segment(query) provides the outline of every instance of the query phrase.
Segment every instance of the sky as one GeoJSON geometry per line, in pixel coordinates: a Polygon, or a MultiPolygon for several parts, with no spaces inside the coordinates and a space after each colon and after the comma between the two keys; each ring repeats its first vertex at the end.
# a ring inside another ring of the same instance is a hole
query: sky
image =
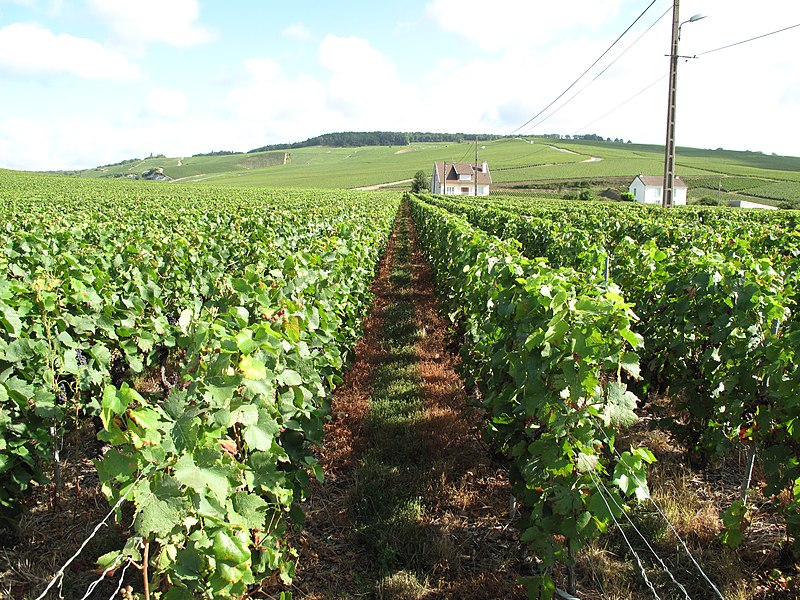
{"type": "MultiPolygon", "coordinates": [[[[0,169],[49,170],[85,168],[156,154],[178,157],[217,150],[245,151],[269,144],[301,141],[316,135],[339,131],[421,131],[509,134],[593,134],[638,143],[665,143],[672,0],[406,0],[402,2],[294,0],[0,0],[0,169]],[[544,112],[652,3],[651,7],[590,71],[544,112]]],[[[800,0],[681,0],[681,22],[700,12],[708,18],[682,25],[679,55],[679,59],[675,137],[679,146],[744,150],[800,157],[800,27],[716,52],[703,53],[800,23],[800,0]]]]}

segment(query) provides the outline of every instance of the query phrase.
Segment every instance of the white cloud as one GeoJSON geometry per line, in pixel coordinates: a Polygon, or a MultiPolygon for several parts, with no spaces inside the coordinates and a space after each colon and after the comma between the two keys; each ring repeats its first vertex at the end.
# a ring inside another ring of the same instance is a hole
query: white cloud
{"type": "MultiPolygon", "coordinates": [[[[219,84],[205,95],[193,91],[191,106],[177,83],[154,78],[141,94],[120,96],[114,86],[102,87],[102,104],[89,109],[76,99],[71,110],[66,101],[53,114],[36,114],[14,99],[25,94],[25,83],[6,94],[0,117],[0,166],[31,169],[86,167],[157,152],[177,156],[218,149],[245,150],[273,142],[289,142],[332,131],[384,129],[508,133],[541,110],[602,53],[643,7],[626,0],[624,15],[617,11],[623,0],[546,3],[541,0],[501,0],[481,7],[480,33],[463,36],[476,44],[464,55],[455,51],[468,45],[447,43],[448,53],[427,52],[419,65],[401,63],[414,53],[398,56],[382,53],[378,34],[369,38],[311,35],[318,49],[317,66],[297,72],[271,57],[229,59],[240,67],[225,84],[225,97],[215,97],[219,84]],[[490,50],[474,61],[476,47],[490,50]]],[[[796,67],[797,29],[679,64],[677,138],[679,146],[722,147],[797,155],[796,115],[800,113],[800,72],[796,67]]],[[[640,142],[663,143],[666,114],[666,79],[615,112],[602,116],[666,73],[670,22],[668,14],[642,41],[582,93],[532,132],[570,134],[579,131],[640,142]]],[[[140,71],[125,58],[90,40],[52,34],[46,29],[20,24],[0,29],[0,71],[49,74],[66,72],[83,77],[135,78],[140,71]]],[[[800,1],[770,0],[770,11],[749,11],[749,0],[683,0],[683,20],[700,11],[710,18],[684,27],[680,53],[698,53],[800,22],[800,1]]],[[[88,0],[119,35],[115,41],[137,42],[200,43],[211,36],[199,23],[196,2],[179,2],[188,12],[149,2],[88,0]]],[[[429,0],[428,16],[437,16],[438,28],[455,30],[455,22],[468,24],[478,5],[477,0],[429,0]]],[[[600,66],[604,66],[669,7],[671,0],[662,0],[600,66]]],[[[281,36],[297,40],[311,33],[299,22],[284,29],[281,36]]],[[[549,115],[599,72],[598,68],[545,113],[549,115]]],[[[52,95],[61,94],[63,84],[78,89],[72,80],[53,79],[52,95]]],[[[38,6],[54,4],[54,0],[39,0],[38,6]]]]}
{"type": "Polygon", "coordinates": [[[302,23],[295,23],[285,28],[281,31],[281,35],[286,38],[298,41],[307,41],[311,39],[312,35],[311,31],[302,23]]]}
{"type": "Polygon", "coordinates": [[[305,74],[286,74],[278,62],[268,57],[248,59],[244,64],[248,75],[248,83],[228,92],[227,103],[235,118],[250,123],[251,148],[271,142],[294,141],[332,131],[384,129],[413,129],[418,115],[409,106],[421,106],[414,86],[402,82],[398,77],[393,63],[365,39],[327,35],[319,45],[319,62],[326,72],[321,78],[305,74]]]}
{"type": "Polygon", "coordinates": [[[322,41],[319,52],[320,63],[331,72],[327,85],[330,108],[346,117],[355,119],[371,127],[395,127],[407,122],[403,117],[407,112],[402,105],[414,102],[416,91],[413,85],[404,84],[398,78],[395,67],[391,60],[373,47],[368,40],[352,36],[344,38],[328,34],[322,41]]]}
{"type": "Polygon", "coordinates": [[[123,41],[135,44],[146,44],[152,42],[160,42],[175,46],[191,46],[211,42],[216,36],[209,30],[197,23],[199,16],[198,0],[170,0],[166,2],[159,0],[88,0],[91,7],[111,28],[123,41]]]}
{"type": "Polygon", "coordinates": [[[0,167],[5,168],[25,170],[49,170],[79,168],[90,166],[96,158],[104,154],[103,147],[110,143],[119,143],[118,139],[113,141],[108,130],[100,131],[96,124],[87,123],[88,127],[80,127],[77,123],[61,120],[49,122],[44,118],[31,119],[27,118],[12,118],[5,121],[0,121],[0,167]]]}
{"type": "Polygon", "coordinates": [[[275,79],[281,74],[282,68],[273,58],[266,57],[264,58],[252,58],[244,61],[244,65],[249,74],[257,81],[271,81],[275,79]]]}
{"type": "Polygon", "coordinates": [[[543,106],[553,88],[540,85],[541,80],[563,82],[577,67],[584,67],[587,53],[596,51],[597,46],[585,43],[560,44],[545,55],[514,54],[471,62],[444,58],[412,82],[401,79],[393,62],[364,38],[327,35],[319,45],[319,61],[326,71],[322,77],[287,74],[273,58],[251,59],[245,62],[249,81],[228,93],[227,102],[236,118],[252,122],[254,135],[262,136],[252,141],[252,146],[281,141],[292,141],[330,131],[383,129],[388,130],[475,131],[507,133],[530,116],[534,108],[543,106]],[[498,94],[496,86],[486,84],[487,78],[492,81],[514,82],[498,94]],[[520,78],[518,73],[528,73],[529,77],[520,78]]]}
{"type": "Polygon", "coordinates": [[[426,14],[441,28],[462,35],[485,50],[494,52],[516,48],[531,48],[545,45],[560,37],[567,30],[577,29],[586,32],[599,29],[602,25],[616,17],[624,0],[574,0],[568,1],[518,0],[495,0],[490,3],[483,0],[434,0],[425,7],[426,14]]]}
{"type": "Polygon", "coordinates": [[[119,156],[107,150],[125,143],[119,132],[111,130],[108,125],[89,120],[83,121],[56,119],[51,120],[44,117],[33,120],[25,118],[13,118],[0,123],[0,167],[24,170],[48,170],[85,168],[96,165],[99,158],[101,162],[114,162],[120,159],[114,156],[119,156]]]}
{"type": "Polygon", "coordinates": [[[188,106],[188,101],[186,96],[183,91],[175,89],[157,88],[149,92],[147,100],[147,106],[149,111],[154,114],[159,116],[175,118],[184,115],[188,106]]]}
{"type": "Polygon", "coordinates": [[[35,75],[61,73],[67,73],[88,79],[134,80],[139,77],[139,68],[120,54],[108,50],[95,41],[66,34],[55,34],[49,30],[34,25],[15,23],[0,29],[0,70],[25,75],[35,75]]]}
{"type": "Polygon", "coordinates": [[[0,118],[0,168],[32,170],[84,169],[125,159],[163,153],[170,157],[189,156],[198,152],[223,149],[236,150],[249,149],[248,143],[252,143],[252,124],[230,121],[211,116],[203,120],[202,126],[185,120],[165,120],[132,113],[112,120],[94,118],[90,116],[69,118],[15,118],[4,121],[0,118]]]}
{"type": "Polygon", "coordinates": [[[0,167],[5,168],[27,170],[45,170],[52,167],[52,157],[49,151],[49,132],[40,126],[33,122],[22,119],[10,119],[0,125],[0,167]]]}
{"type": "Polygon", "coordinates": [[[253,58],[244,62],[249,77],[246,85],[231,90],[225,100],[236,120],[247,122],[252,136],[248,143],[252,148],[271,141],[293,140],[316,135],[326,130],[323,124],[333,119],[333,115],[329,114],[325,105],[327,93],[324,84],[309,76],[300,74],[292,79],[284,74],[279,63],[270,58],[253,58]]]}
{"type": "Polygon", "coordinates": [[[388,58],[374,48],[368,40],[352,36],[343,38],[333,35],[327,35],[323,40],[320,46],[319,55],[321,64],[331,70],[337,72],[352,71],[362,69],[371,69],[361,75],[365,79],[369,79],[375,75],[379,76],[388,70],[393,73],[394,68],[388,58]],[[351,65],[349,61],[356,61],[351,65]]]}
{"type": "MultiPolygon", "coordinates": [[[[441,129],[456,121],[453,130],[510,132],[546,107],[615,40],[617,35],[639,14],[638,8],[627,17],[618,16],[616,28],[601,35],[581,23],[587,19],[576,6],[579,2],[561,2],[576,13],[560,22],[547,20],[546,45],[521,48],[493,36],[490,24],[486,26],[482,48],[495,50],[480,61],[440,60],[438,71],[424,80],[427,114],[440,114],[441,129]],[[490,82],[503,82],[502,86],[476,84],[460,97],[451,91],[471,73],[486,74],[490,82]]],[[[759,150],[797,155],[797,129],[791,127],[800,109],[800,72],[796,67],[797,29],[679,64],[677,135],[678,145],[759,150]]],[[[667,79],[663,79],[642,91],[667,72],[671,20],[669,14],[628,53],[561,110],[561,105],[584,87],[668,8],[668,2],[662,2],[587,76],[537,119],[555,114],[531,132],[592,133],[650,143],[663,143],[666,127],[667,79]],[[644,92],[614,112],[605,114],[640,92],[644,92]]],[[[684,26],[679,53],[689,55],[724,46],[800,22],[800,4],[793,0],[775,0],[768,11],[754,11],[746,0],[685,0],[682,4],[682,21],[697,13],[708,14],[708,19],[684,26]]],[[[446,0],[431,2],[429,10],[446,6],[452,11],[455,7],[446,0]]],[[[538,12],[565,10],[562,6],[542,7],[531,1],[538,12]]],[[[503,32],[510,35],[518,25],[510,22],[503,32]]],[[[532,27],[528,37],[534,39],[541,24],[532,27]]]]}

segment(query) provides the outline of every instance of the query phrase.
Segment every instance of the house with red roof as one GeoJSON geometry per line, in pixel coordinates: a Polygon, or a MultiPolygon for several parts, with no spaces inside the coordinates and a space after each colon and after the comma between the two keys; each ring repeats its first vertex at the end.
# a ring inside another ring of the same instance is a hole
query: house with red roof
{"type": "Polygon", "coordinates": [[[489,188],[492,181],[487,162],[485,161],[477,165],[469,163],[451,162],[435,162],[431,182],[430,193],[442,195],[489,196],[489,188]]]}

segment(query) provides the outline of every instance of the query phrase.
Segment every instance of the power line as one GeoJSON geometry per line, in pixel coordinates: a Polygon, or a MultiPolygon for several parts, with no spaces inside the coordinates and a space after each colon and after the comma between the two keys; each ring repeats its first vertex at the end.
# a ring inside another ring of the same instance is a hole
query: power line
{"type": "Polygon", "coordinates": [[[588,88],[626,54],[648,33],[671,11],[673,7],[670,7],[654,22],[631,44],[589,82],[582,88],[552,112],[541,120],[530,127],[529,130],[544,123],[565,107],[588,88]]]}
{"type": "Polygon", "coordinates": [[[604,52],[569,86],[543,109],[533,117],[517,128],[508,135],[512,135],[524,128],[540,116],[558,101],[568,92],[612,49],[649,10],[658,0],[653,0],[648,6],[604,52]]]}
{"type": "Polygon", "coordinates": [[[462,163],[465,162],[469,154],[472,149],[471,144],[468,143],[468,147],[465,153],[460,162],[462,163]]]}
{"type": "MultiPolygon", "coordinates": [[[[694,55],[692,58],[697,58],[701,56],[740,45],[792,29],[800,27],[800,23],[775,31],[721,47],[694,55]]],[[[637,97],[664,79],[667,75],[661,77],[633,96],[596,120],[575,132],[578,133],[606,117],[637,97]]]]}
{"type": "Polygon", "coordinates": [[[800,23],[778,30],[741,41],[718,48],[700,53],[694,56],[698,57],[726,49],[730,48],[763,38],[790,30],[795,28],[800,27],[800,23]]]}
{"type": "Polygon", "coordinates": [[[621,108],[642,94],[647,91],[667,77],[668,77],[668,73],[666,73],[632,96],[590,123],[575,131],[572,135],[575,135],[590,127],[621,108]]]}
{"type": "MultiPolygon", "coordinates": [[[[665,74],[629,98],[590,123],[575,131],[572,135],[576,135],[590,127],[618,110],[663,80],[667,75],[665,74]]],[[[721,47],[716,49],[703,52],[696,55],[693,58],[719,51],[740,45],[779,33],[799,27],[800,27],[800,23],[775,31],[721,47]]],[[[650,29],[668,13],[670,9],[668,9],[653,25],[650,29]]],[[[538,124],[540,124],[544,122],[556,112],[554,112],[538,124]]],[[[607,67],[598,77],[604,73],[609,68],[607,67]]],[[[609,67],[613,65],[613,61],[609,66],[609,67]]],[[[562,107],[566,105],[565,103],[562,107]]]]}

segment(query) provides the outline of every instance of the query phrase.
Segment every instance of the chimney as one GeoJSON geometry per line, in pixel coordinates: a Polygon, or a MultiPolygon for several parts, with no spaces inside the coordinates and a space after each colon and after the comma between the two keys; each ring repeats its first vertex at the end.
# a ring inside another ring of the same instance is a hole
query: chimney
{"type": "Polygon", "coordinates": [[[486,173],[488,172],[488,165],[487,161],[484,160],[481,166],[481,172],[486,173]]]}

